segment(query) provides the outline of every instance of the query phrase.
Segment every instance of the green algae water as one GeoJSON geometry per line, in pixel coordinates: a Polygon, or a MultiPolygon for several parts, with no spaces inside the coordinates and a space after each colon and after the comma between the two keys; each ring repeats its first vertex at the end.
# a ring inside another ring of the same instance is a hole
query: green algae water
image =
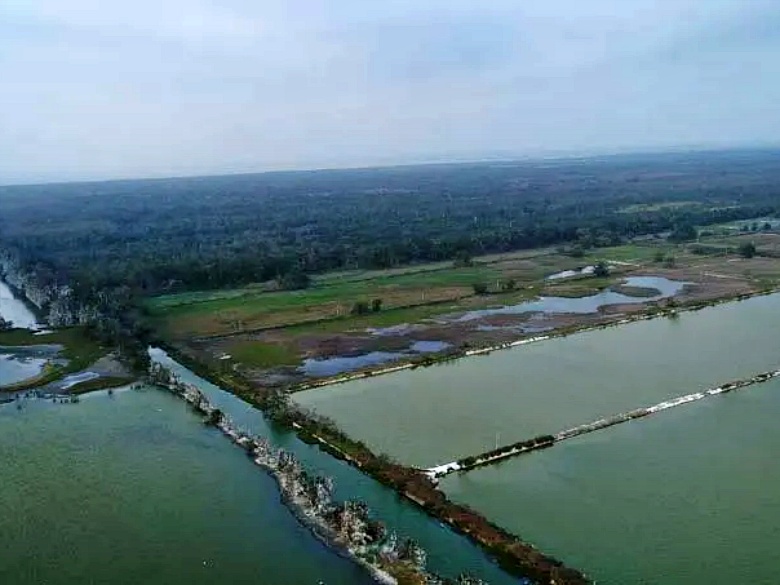
{"type": "Polygon", "coordinates": [[[766,585],[778,583],[778,540],[780,536],[780,426],[776,423],[780,405],[780,380],[775,380],[732,394],[715,397],[563,443],[558,446],[460,476],[451,476],[442,481],[442,487],[453,499],[469,505],[568,564],[584,570],[601,585],[652,584],[675,585],[732,585],[739,582],[766,585]]]}
{"type": "Polygon", "coordinates": [[[680,314],[677,319],[661,318],[575,334],[453,362],[306,391],[293,395],[297,402],[333,419],[350,436],[365,442],[377,452],[385,452],[408,464],[428,467],[489,450],[496,446],[560,431],[601,418],[780,367],[780,349],[776,343],[780,320],[780,294],[776,294],[680,314]]]}
{"type": "Polygon", "coordinates": [[[208,429],[182,402],[156,388],[143,390],[93,394],[74,405],[56,405],[41,401],[28,401],[20,412],[11,404],[0,409],[0,583],[10,585],[80,585],[84,583],[144,585],[246,583],[262,585],[303,584],[365,584],[373,582],[363,570],[324,547],[281,505],[275,482],[216,431],[208,429]]]}
{"type": "Polygon", "coordinates": [[[333,477],[335,481],[335,497],[342,500],[356,498],[365,501],[376,517],[401,536],[414,538],[425,548],[428,558],[427,566],[436,573],[453,578],[464,571],[483,579],[491,585],[523,584],[523,580],[509,576],[464,537],[456,534],[444,525],[432,519],[419,509],[390,489],[380,484],[351,466],[324,453],[317,448],[302,442],[293,433],[276,431],[270,427],[261,412],[235,396],[206,381],[168,357],[165,353],[159,350],[151,350],[152,358],[168,367],[184,381],[195,385],[204,393],[212,404],[231,417],[237,426],[254,434],[268,437],[272,443],[294,453],[306,468],[319,474],[333,477]]]}

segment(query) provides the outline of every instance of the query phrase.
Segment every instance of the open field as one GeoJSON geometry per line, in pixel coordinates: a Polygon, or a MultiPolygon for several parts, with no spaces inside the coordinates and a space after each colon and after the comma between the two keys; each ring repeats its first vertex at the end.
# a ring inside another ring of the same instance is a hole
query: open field
{"type": "Polygon", "coordinates": [[[161,330],[172,339],[224,335],[250,330],[294,325],[349,316],[355,302],[382,299],[382,311],[463,300],[474,296],[473,285],[481,281],[495,288],[501,280],[514,279],[518,287],[540,281],[547,274],[584,265],[584,261],[549,252],[545,254],[531,255],[527,253],[498,255],[475,261],[473,266],[454,268],[452,263],[428,265],[393,271],[378,271],[326,276],[316,280],[310,288],[300,291],[264,292],[262,287],[203,293],[189,293],[159,297],[149,300],[148,308],[161,330]]]}
{"type": "Polygon", "coordinates": [[[780,284],[780,260],[764,254],[744,259],[736,253],[738,241],[753,236],[759,250],[770,249],[780,238],[775,232],[733,236],[711,235],[695,243],[675,245],[661,238],[647,238],[623,245],[589,250],[583,257],[573,258],[550,248],[475,258],[470,266],[454,267],[452,263],[439,263],[389,270],[343,272],[318,276],[306,290],[265,292],[261,285],[226,291],[163,296],[150,299],[148,307],[154,325],[166,340],[194,358],[226,372],[240,372],[260,387],[294,384],[322,376],[376,368],[385,364],[404,362],[428,363],[432,354],[418,349],[419,344],[437,344],[433,354],[458,354],[469,348],[499,345],[545,330],[599,325],[666,304],[653,286],[626,283],[626,279],[649,276],[690,283],[675,295],[676,303],[699,303],[774,287],[780,284]],[[534,298],[597,299],[608,290],[623,294],[626,302],[611,302],[584,314],[566,314],[566,304],[550,313],[503,311],[500,307],[522,306],[534,298]],[[551,280],[548,275],[601,262],[610,263],[609,277],[580,276],[551,280]],[[358,315],[351,311],[356,302],[371,304],[372,299],[381,299],[381,309],[358,315]],[[488,288],[487,294],[476,294],[473,286],[481,282],[488,288]],[[717,253],[702,254],[697,245],[719,249],[717,253]],[[463,320],[457,316],[477,311],[478,318],[463,320]],[[309,371],[304,365],[314,362],[318,367],[309,371]]]}

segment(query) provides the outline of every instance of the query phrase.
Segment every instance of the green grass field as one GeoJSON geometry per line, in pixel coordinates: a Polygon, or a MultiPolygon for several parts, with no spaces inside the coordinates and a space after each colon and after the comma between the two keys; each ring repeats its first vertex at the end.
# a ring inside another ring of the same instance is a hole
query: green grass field
{"type": "MultiPolygon", "coordinates": [[[[461,305],[470,307],[505,302],[491,296],[475,297],[472,286],[480,281],[495,290],[506,280],[513,279],[518,290],[542,283],[547,275],[560,271],[584,266],[602,259],[639,265],[650,264],[660,249],[665,252],[674,248],[663,242],[647,242],[594,250],[582,258],[572,258],[547,249],[475,258],[471,266],[456,268],[449,262],[386,270],[342,272],[317,276],[306,290],[267,292],[267,288],[260,284],[231,290],[182,293],[148,299],[147,306],[156,326],[165,336],[176,339],[225,335],[274,327],[294,328],[298,331],[338,331],[352,328],[383,327],[428,318],[438,314],[457,311],[461,305]],[[382,299],[382,311],[364,316],[353,316],[349,313],[356,302],[376,299],[382,299]]],[[[268,356],[266,361],[279,362],[279,357],[268,356]]],[[[248,357],[254,361],[264,361],[262,356],[248,357]]]]}

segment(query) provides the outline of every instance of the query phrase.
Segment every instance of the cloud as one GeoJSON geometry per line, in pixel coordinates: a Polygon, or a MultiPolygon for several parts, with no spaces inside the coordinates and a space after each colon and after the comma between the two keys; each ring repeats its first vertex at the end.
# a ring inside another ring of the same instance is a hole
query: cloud
{"type": "Polygon", "coordinates": [[[488,156],[494,154],[531,155],[553,151],[594,151],[698,144],[725,145],[774,141],[772,129],[780,124],[780,5],[770,0],[551,0],[540,2],[449,0],[366,2],[362,0],[166,0],[107,3],[100,0],[5,0],[0,7],[0,182],[206,173],[387,163],[488,156]]]}

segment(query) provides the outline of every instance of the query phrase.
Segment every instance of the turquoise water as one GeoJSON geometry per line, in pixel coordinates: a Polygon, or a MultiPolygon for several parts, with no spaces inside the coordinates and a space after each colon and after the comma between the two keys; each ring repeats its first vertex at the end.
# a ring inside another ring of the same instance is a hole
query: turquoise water
{"type": "Polygon", "coordinates": [[[587,572],[601,585],[653,584],[674,585],[725,585],[742,584],[771,585],[779,582],[777,545],[780,534],[780,425],[776,424],[780,407],[780,381],[776,380],[732,394],[724,395],[562,443],[550,449],[443,480],[442,487],[453,498],[471,506],[560,559],[587,572]]]}
{"type": "Polygon", "coordinates": [[[86,396],[78,405],[55,405],[42,401],[28,402],[21,412],[13,406],[0,407],[0,583],[18,585],[144,584],[149,585],[235,583],[270,584],[368,584],[371,579],[351,562],[336,556],[308,533],[280,503],[275,483],[217,431],[207,429],[184,403],[158,389],[118,392],[111,397],[103,393],[86,396]]]}

